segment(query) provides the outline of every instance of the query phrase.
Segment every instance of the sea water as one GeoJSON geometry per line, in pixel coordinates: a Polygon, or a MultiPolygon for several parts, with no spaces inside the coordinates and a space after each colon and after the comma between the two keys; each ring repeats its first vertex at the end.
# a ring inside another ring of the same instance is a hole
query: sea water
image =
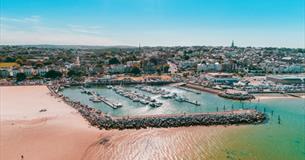
{"type": "MultiPolygon", "coordinates": [[[[163,103],[162,107],[153,108],[148,105],[144,105],[133,101],[117,94],[112,90],[104,87],[88,88],[105,97],[114,102],[120,102],[124,107],[115,110],[103,103],[94,103],[89,100],[89,95],[80,93],[80,89],[76,88],[67,88],[62,93],[74,100],[101,110],[113,116],[141,115],[166,114],[204,112],[211,112],[245,108],[256,109],[269,115],[266,123],[258,125],[249,125],[237,126],[232,129],[228,130],[210,137],[209,144],[205,141],[200,142],[200,137],[193,141],[191,135],[189,142],[192,149],[185,159],[196,159],[200,158],[215,159],[232,159],[269,160],[273,159],[278,160],[300,160],[305,159],[305,100],[296,98],[286,99],[277,99],[257,101],[258,100],[242,102],[225,99],[213,94],[202,92],[198,94],[173,87],[167,86],[160,87],[163,89],[174,92],[191,100],[196,101],[202,105],[197,106],[184,102],[178,102],[173,99],[163,99],[159,95],[155,95],[142,91],[138,90],[131,86],[126,88],[151,97],[163,103]]],[[[183,138],[183,143],[188,142],[183,135],[178,135],[183,138]]],[[[175,155],[166,155],[166,157],[175,157],[175,155]]],[[[202,135],[202,139],[207,138],[202,135]]]]}

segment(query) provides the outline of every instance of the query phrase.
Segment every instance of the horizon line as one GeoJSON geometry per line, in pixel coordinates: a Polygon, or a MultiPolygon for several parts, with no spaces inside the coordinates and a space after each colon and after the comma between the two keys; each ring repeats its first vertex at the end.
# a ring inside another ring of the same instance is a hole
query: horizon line
{"type": "MultiPolygon", "coordinates": [[[[131,48],[137,48],[140,46],[133,45],[119,45],[121,44],[115,45],[99,45],[81,44],[49,44],[45,43],[47,44],[0,44],[0,46],[44,46],[42,45],[49,46],[74,46],[93,47],[105,47],[112,48],[110,47],[116,48],[114,47],[120,48],[118,47],[131,48]]],[[[193,44],[195,45],[144,45],[139,47],[143,48],[141,47],[152,47],[150,48],[159,47],[197,47],[195,46],[204,47],[202,46],[209,47],[230,47],[230,45],[203,45],[197,45],[193,44]]],[[[305,45],[303,48],[301,47],[294,47],[276,46],[251,46],[235,45],[235,47],[240,48],[281,48],[298,49],[305,49],[305,45]]]]}

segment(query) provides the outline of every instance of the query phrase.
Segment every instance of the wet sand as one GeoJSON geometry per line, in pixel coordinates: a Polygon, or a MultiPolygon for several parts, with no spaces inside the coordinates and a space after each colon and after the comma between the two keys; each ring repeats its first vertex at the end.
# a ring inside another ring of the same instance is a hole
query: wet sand
{"type": "Polygon", "coordinates": [[[21,159],[22,154],[24,159],[39,160],[51,160],[106,159],[139,159],[143,160],[148,159],[200,159],[205,158],[214,159],[216,155],[221,149],[221,138],[231,131],[234,126],[228,127],[220,126],[202,127],[204,126],[192,127],[166,128],[161,128],[134,130],[109,130],[111,131],[99,130],[90,126],[85,119],[81,117],[79,113],[59,99],[51,96],[47,86],[16,86],[14,87],[0,87],[0,114],[1,118],[0,133],[0,159],[11,160],[21,159]],[[46,112],[38,112],[42,109],[46,109],[46,112]]]}

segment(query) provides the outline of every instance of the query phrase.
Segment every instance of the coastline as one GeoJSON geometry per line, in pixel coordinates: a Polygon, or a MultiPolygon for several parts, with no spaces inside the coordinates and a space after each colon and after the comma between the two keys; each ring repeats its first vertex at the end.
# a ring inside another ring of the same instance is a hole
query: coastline
{"type": "MultiPolygon", "coordinates": [[[[62,101],[62,99],[51,96],[49,89],[45,86],[14,86],[12,87],[0,87],[1,125],[1,129],[0,159],[20,159],[21,154],[26,159],[40,160],[41,159],[49,160],[58,159],[72,160],[83,159],[99,159],[103,158],[108,159],[147,159],[149,156],[157,159],[165,159],[180,156],[186,159],[192,159],[192,157],[184,152],[185,150],[193,154],[192,156],[202,157],[201,152],[196,150],[196,146],[208,143],[214,138],[229,132],[238,126],[197,126],[170,128],[150,128],[137,130],[135,129],[119,130],[115,129],[111,130],[100,130],[92,126],[74,109],[62,101]],[[46,112],[40,112],[41,109],[46,109],[46,112]],[[164,153],[159,151],[164,149],[164,153]],[[158,150],[153,149],[158,147],[158,150]]],[[[204,156],[213,158],[212,152],[218,152],[213,150],[209,154],[204,156]]],[[[217,142],[211,146],[203,146],[207,149],[214,146],[217,142]]]]}

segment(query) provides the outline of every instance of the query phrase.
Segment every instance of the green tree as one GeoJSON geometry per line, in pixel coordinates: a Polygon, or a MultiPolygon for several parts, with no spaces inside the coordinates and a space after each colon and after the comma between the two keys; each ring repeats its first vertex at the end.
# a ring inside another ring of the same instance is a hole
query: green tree
{"type": "Polygon", "coordinates": [[[67,74],[69,78],[70,77],[79,77],[84,76],[84,72],[80,71],[82,70],[76,69],[70,69],[67,74]]]}
{"type": "Polygon", "coordinates": [[[109,64],[120,64],[120,61],[115,57],[114,57],[109,60],[109,64]]]}
{"type": "Polygon", "coordinates": [[[18,58],[16,61],[16,63],[20,64],[18,65],[23,65],[23,63],[24,63],[22,59],[18,58]]]}
{"type": "Polygon", "coordinates": [[[48,71],[45,75],[46,78],[57,79],[55,78],[60,78],[62,75],[62,73],[58,71],[53,70],[49,70],[51,71],[48,71]]]}
{"type": "Polygon", "coordinates": [[[140,71],[139,67],[135,66],[133,66],[131,70],[131,73],[135,75],[137,75],[141,73],[141,69],[140,71]]]}
{"type": "Polygon", "coordinates": [[[4,61],[7,62],[15,62],[16,60],[16,58],[8,56],[9,57],[6,57],[4,61]]]}
{"type": "Polygon", "coordinates": [[[17,83],[18,82],[22,81],[26,79],[26,75],[23,73],[17,73],[16,76],[17,83]]]}
{"type": "Polygon", "coordinates": [[[163,65],[163,71],[164,73],[168,73],[170,66],[168,64],[164,64],[166,65],[163,65]]]}

